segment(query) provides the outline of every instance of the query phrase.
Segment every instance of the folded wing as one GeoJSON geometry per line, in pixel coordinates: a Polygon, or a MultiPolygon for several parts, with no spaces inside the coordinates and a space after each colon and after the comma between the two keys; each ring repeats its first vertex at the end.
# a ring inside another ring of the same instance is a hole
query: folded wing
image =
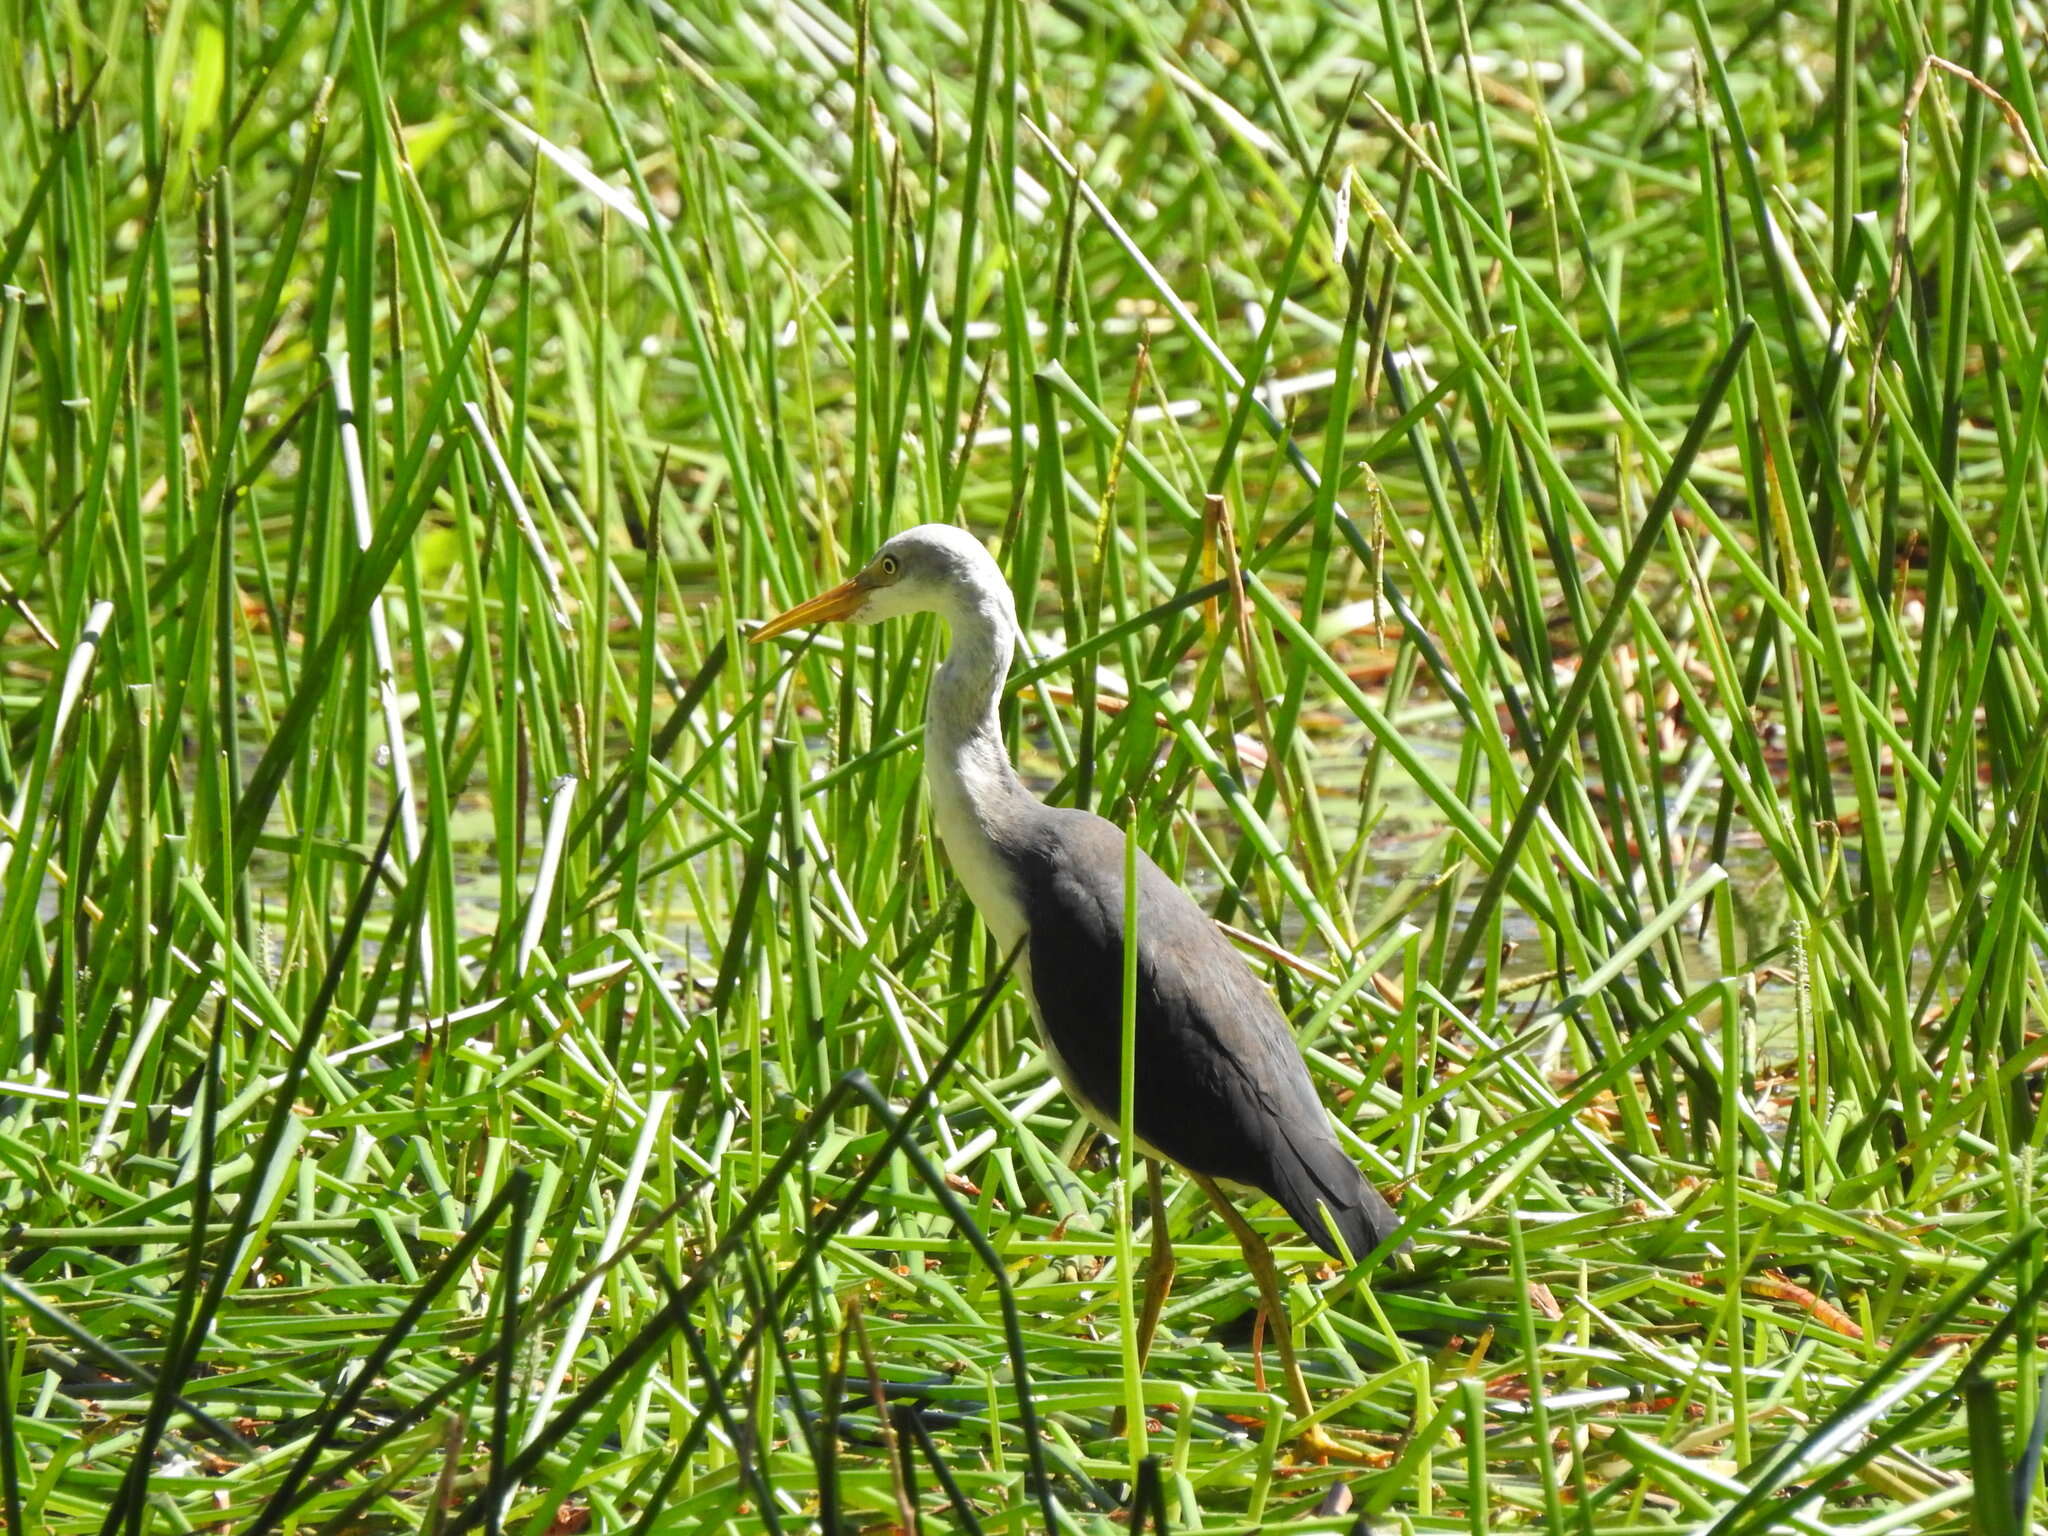
{"type": "MultiPolygon", "coordinates": [[[[1398,1226],[1398,1217],[1345,1153],[1334,1135],[1288,1025],[1262,984],[1188,895],[1141,853],[1139,861],[1137,1039],[1133,1129],[1143,1143],[1192,1171],[1258,1188],[1279,1202],[1318,1246],[1336,1256],[1340,1251],[1324,1212],[1354,1257],[1363,1257],[1398,1226]]],[[[1045,807],[1010,851],[1029,918],[1029,982],[1036,1012],[1071,1086],[1098,1119],[1114,1125],[1119,1108],[1124,907],[1122,831],[1089,813],[1045,807]]]]}

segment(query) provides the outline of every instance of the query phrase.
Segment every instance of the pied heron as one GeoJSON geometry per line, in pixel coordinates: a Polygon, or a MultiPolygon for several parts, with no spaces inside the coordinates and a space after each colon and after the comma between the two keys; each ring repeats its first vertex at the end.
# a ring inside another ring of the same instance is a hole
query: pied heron
{"type": "MultiPolygon", "coordinates": [[[[1017,951],[1021,986],[1052,1064],[1069,1095],[1095,1123],[1114,1134],[1120,1117],[1125,833],[1092,812],[1046,805],[1025,788],[1011,765],[999,728],[998,705],[1019,630],[1012,595],[1000,567],[977,539],[950,525],[926,523],[890,538],[855,577],[763,624],[751,637],[758,643],[803,626],[839,621],[868,625],[908,613],[935,612],[951,629],[951,647],[930,688],[924,756],[934,820],[955,871],[1003,953],[1017,951]]],[[[1273,1197],[1320,1248],[1362,1260],[1395,1232],[1399,1218],[1339,1144],[1286,1021],[1264,986],[1192,898],[1140,851],[1133,1137],[1146,1154],[1152,1201],[1153,1246],[1139,1348],[1147,1349],[1173,1269],[1157,1159],[1171,1160],[1193,1176],[1243,1246],[1280,1345],[1293,1413],[1305,1420],[1313,1411],[1296,1357],[1272,1254],[1220,1186],[1247,1186],[1273,1197]]],[[[1313,1453],[1343,1455],[1347,1449],[1313,1428],[1303,1438],[1313,1453]]]]}

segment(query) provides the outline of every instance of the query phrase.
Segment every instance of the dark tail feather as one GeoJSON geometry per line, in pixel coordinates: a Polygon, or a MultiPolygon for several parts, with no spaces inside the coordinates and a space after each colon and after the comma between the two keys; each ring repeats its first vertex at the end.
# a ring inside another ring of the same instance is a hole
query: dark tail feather
{"type": "MultiPolygon", "coordinates": [[[[1343,1255],[1322,1216],[1326,1211],[1354,1260],[1362,1259],[1398,1228],[1401,1220],[1379,1191],[1368,1181],[1332,1136],[1305,1146],[1290,1143],[1275,1149],[1271,1183],[1266,1192],[1285,1208],[1312,1241],[1335,1258],[1343,1255]]],[[[1405,1242],[1398,1251],[1404,1251],[1411,1245],[1405,1242]]]]}

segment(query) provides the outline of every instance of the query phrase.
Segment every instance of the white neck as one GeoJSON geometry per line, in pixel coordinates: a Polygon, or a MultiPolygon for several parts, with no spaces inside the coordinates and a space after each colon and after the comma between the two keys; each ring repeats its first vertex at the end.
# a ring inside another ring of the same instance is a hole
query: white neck
{"type": "Polygon", "coordinates": [[[1013,770],[1003,742],[997,713],[1001,689],[1013,655],[1016,625],[1006,589],[965,591],[945,614],[951,629],[951,650],[932,682],[924,756],[935,821],[954,868],[999,945],[1006,949],[1024,932],[1024,916],[996,842],[999,834],[1023,808],[1036,804],[1013,770]]]}

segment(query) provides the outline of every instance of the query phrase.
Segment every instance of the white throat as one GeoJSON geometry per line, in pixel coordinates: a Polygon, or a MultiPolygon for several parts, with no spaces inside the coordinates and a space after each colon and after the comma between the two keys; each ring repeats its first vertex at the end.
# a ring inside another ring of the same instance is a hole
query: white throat
{"type": "Polygon", "coordinates": [[[1031,799],[1011,767],[1000,730],[997,705],[1013,652],[1016,629],[1006,590],[973,592],[944,614],[951,628],[951,650],[931,684],[924,761],[936,825],[956,873],[1000,947],[1006,951],[1025,933],[1025,916],[1006,862],[998,851],[998,835],[1031,799]]]}

